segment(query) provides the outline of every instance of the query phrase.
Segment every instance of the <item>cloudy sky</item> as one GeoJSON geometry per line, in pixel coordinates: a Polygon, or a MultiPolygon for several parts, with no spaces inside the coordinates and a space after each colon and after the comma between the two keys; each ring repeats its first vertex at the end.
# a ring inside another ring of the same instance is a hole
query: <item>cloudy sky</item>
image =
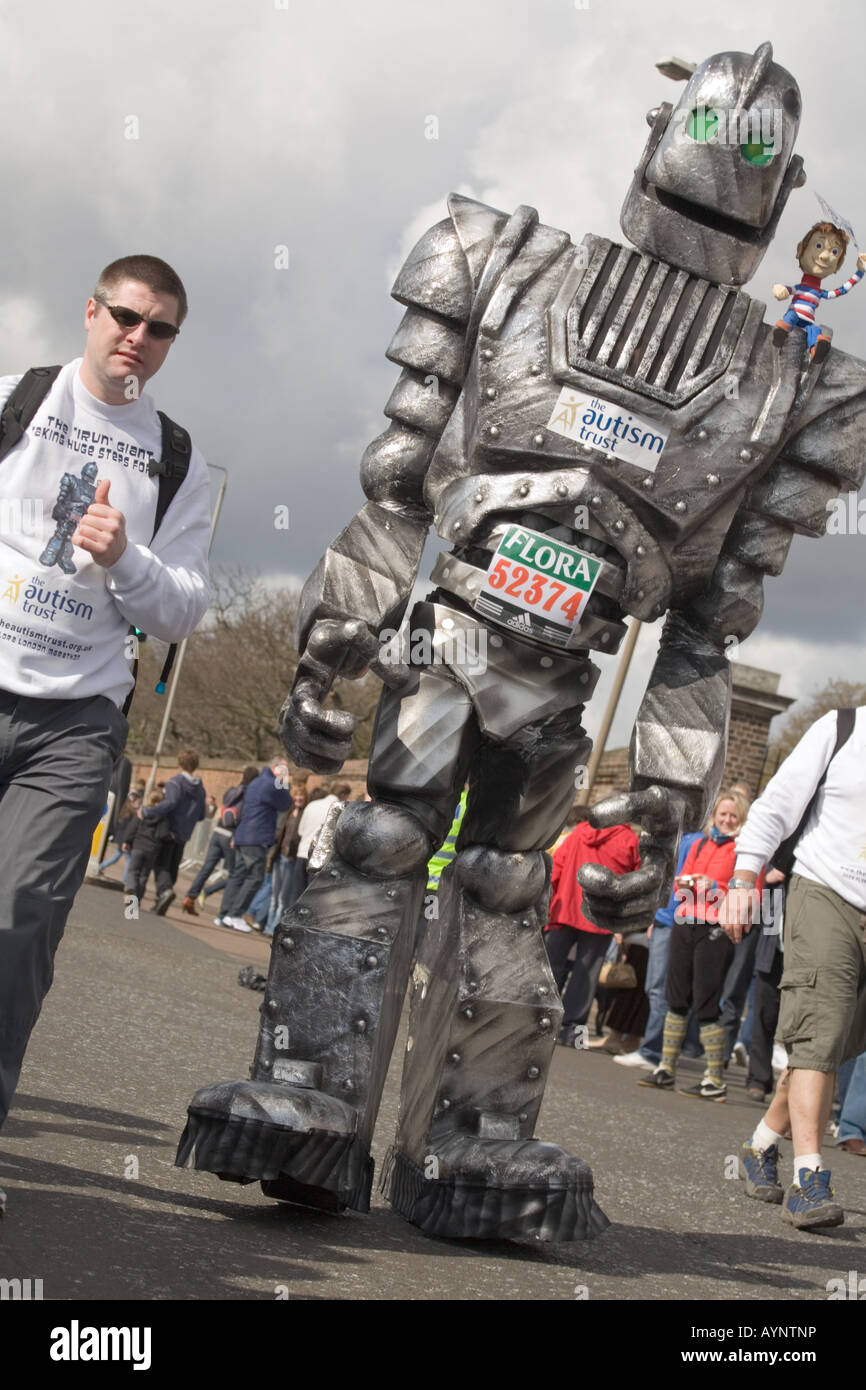
{"type": "MultiPolygon", "coordinates": [[[[160,405],[187,426],[209,460],[229,470],[229,486],[214,552],[216,565],[251,567],[272,582],[301,581],[363,499],[356,476],[363,447],[386,426],[381,412],[396,375],[383,353],[402,313],[387,294],[402,259],[425,227],[445,216],[444,197],[455,189],[509,211],[526,202],[578,241],[587,230],[619,240],[618,211],[646,137],[645,112],[679,91],[653,67],[665,55],[697,60],[726,47],[751,51],[766,38],[800,84],[805,106],[798,148],[805,161],[809,184],[791,199],[774,246],[749,288],[758,299],[795,273],[794,246],[815,217],[814,187],[854,224],[866,246],[866,192],[856,153],[862,85],[862,11],[854,0],[834,4],[831,27],[813,37],[816,7],[797,0],[726,0],[725,5],[686,7],[672,0],[343,0],[147,0],[125,7],[113,0],[7,0],[0,15],[0,108],[4,138],[4,254],[0,263],[1,373],[72,357],[81,352],[83,307],[99,268],[119,255],[145,250],[172,262],[189,288],[191,316],[152,391],[160,405]],[[274,507],[290,507],[290,530],[274,529],[274,507]]],[[[743,661],[780,672],[783,692],[802,697],[834,676],[865,680],[862,537],[795,540],[783,577],[767,581],[763,623],[740,651],[743,661]]],[[[658,630],[643,630],[611,742],[625,742],[654,654],[658,630]]],[[[866,288],[827,310],[839,345],[866,356],[866,288]]],[[[610,669],[586,717],[590,733],[598,726],[610,669]]]]}

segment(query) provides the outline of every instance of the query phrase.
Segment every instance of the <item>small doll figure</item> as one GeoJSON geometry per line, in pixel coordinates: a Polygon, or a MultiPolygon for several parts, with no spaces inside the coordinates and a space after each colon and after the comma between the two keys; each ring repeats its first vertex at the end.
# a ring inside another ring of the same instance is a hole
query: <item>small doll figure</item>
{"type": "Polygon", "coordinates": [[[826,357],[830,347],[830,338],[815,321],[815,310],[820,300],[837,298],[845,294],[861,279],[866,268],[866,253],[858,256],[856,271],[844,284],[834,290],[821,290],[819,281],[841,268],[849,240],[848,233],[827,221],[815,224],[797,246],[798,263],[804,274],[801,282],[792,287],[781,284],[773,285],[773,296],[780,301],[793,295],[792,305],[776,325],[773,338],[774,346],[781,346],[792,327],[805,329],[812,360],[819,364],[826,357]]]}

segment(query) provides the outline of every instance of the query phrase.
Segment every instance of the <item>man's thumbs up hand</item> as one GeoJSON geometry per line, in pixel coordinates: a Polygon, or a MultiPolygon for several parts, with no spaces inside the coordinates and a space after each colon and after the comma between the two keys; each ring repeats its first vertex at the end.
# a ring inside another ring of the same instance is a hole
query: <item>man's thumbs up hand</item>
{"type": "Polygon", "coordinates": [[[117,562],[126,549],[125,516],[108,503],[110,480],[101,478],[96,485],[94,502],[88,507],[71,539],[73,544],[88,552],[99,565],[108,568],[117,562]]]}

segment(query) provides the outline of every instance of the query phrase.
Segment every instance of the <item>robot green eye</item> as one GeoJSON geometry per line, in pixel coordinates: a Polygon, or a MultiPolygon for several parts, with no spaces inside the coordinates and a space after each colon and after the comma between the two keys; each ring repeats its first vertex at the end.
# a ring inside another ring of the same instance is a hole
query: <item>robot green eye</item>
{"type": "Polygon", "coordinates": [[[775,147],[759,141],[741,145],[740,150],[743,157],[750,163],[757,166],[765,166],[773,159],[775,152],[775,147]]]}
{"type": "Polygon", "coordinates": [[[686,124],[686,132],[689,137],[700,143],[715,142],[718,136],[720,119],[718,113],[711,108],[701,106],[691,111],[686,124]]]}

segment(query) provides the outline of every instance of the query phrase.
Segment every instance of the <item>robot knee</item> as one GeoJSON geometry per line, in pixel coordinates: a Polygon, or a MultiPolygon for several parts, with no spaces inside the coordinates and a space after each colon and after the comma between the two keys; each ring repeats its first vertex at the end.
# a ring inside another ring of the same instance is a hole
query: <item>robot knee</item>
{"type": "Polygon", "coordinates": [[[521,912],[536,905],[546,886],[547,875],[544,854],[539,851],[520,853],[502,851],[488,846],[475,845],[458,855],[455,864],[455,872],[462,888],[490,911],[509,913],[521,912]]]}
{"type": "Polygon", "coordinates": [[[410,812],[393,803],[371,802],[346,805],[337,822],[334,843],[339,855],[360,872],[378,878],[400,877],[413,873],[425,866],[434,849],[428,832],[410,812]]]}

